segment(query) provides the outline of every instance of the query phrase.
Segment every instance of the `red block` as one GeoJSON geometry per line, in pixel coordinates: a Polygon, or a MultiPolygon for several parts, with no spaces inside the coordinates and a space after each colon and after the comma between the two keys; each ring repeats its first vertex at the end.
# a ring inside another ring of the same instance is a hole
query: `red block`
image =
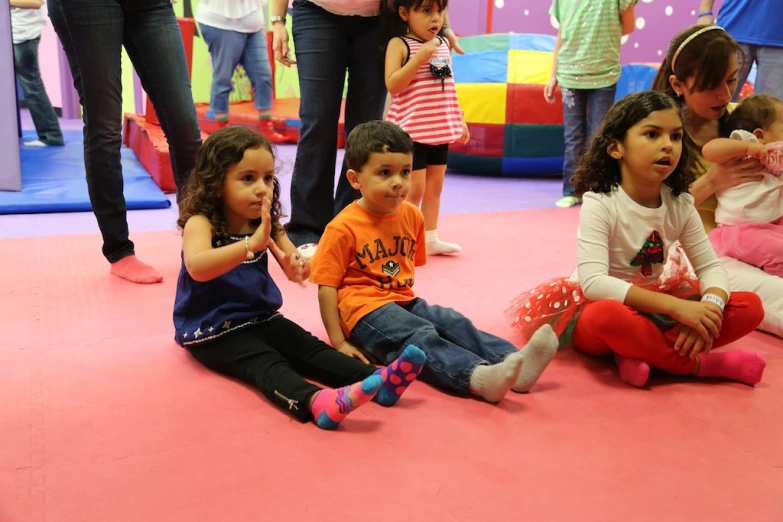
{"type": "Polygon", "coordinates": [[[559,86],[555,91],[555,104],[548,104],[543,97],[544,85],[508,84],[506,111],[506,123],[513,124],[550,124],[563,125],[563,116],[561,92],[559,86]]]}
{"type": "MultiPolygon", "coordinates": [[[[168,143],[164,133],[159,125],[149,124],[142,115],[125,114],[123,134],[123,143],[133,150],[138,160],[150,174],[157,185],[166,193],[176,193],[176,188],[171,167],[168,143]]],[[[206,139],[207,135],[202,132],[202,140],[206,139]]]]}
{"type": "MultiPolygon", "coordinates": [[[[193,42],[195,31],[195,20],[191,18],[178,18],[178,20],[184,44],[189,76],[192,80],[192,68],[193,46],[193,42]]],[[[147,100],[145,113],[147,122],[157,125],[159,124],[155,111],[149,96],[148,95],[147,100]]]]}
{"type": "Polygon", "coordinates": [[[468,123],[471,139],[466,146],[456,143],[449,146],[450,150],[456,153],[467,154],[478,156],[499,157],[503,157],[505,133],[505,124],[480,124],[468,123]]]}

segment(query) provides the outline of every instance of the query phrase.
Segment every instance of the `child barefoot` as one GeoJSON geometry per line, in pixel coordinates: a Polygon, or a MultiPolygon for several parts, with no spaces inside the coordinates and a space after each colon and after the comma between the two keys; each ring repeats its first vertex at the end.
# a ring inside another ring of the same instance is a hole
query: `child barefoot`
{"type": "Polygon", "coordinates": [[[282,299],[280,291],[268,272],[268,257],[271,252],[290,280],[301,282],[309,275],[309,263],[300,256],[281,225],[280,188],[274,172],[274,158],[270,143],[262,136],[244,127],[223,128],[210,136],[199,151],[194,171],[187,184],[182,198],[179,225],[183,230],[182,262],[174,309],[175,339],[206,367],[256,386],[274,403],[285,408],[301,422],[313,420],[319,428],[334,429],[352,411],[374,398],[379,404],[390,406],[396,403],[409,384],[417,377],[425,358],[420,350],[411,346],[386,368],[378,369],[338,352],[280,314],[282,299]],[[304,378],[317,380],[335,388],[322,389],[304,378]]]}

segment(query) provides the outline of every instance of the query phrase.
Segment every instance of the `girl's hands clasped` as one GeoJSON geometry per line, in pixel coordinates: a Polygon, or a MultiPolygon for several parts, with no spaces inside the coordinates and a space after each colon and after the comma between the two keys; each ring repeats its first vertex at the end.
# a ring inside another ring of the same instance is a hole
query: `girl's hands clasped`
{"type": "Polygon", "coordinates": [[[714,339],[719,336],[722,325],[722,312],[718,306],[709,302],[698,302],[681,299],[671,316],[682,324],[674,348],[682,355],[688,355],[693,358],[703,351],[708,354],[711,349],[714,339]]]}
{"type": "Polygon", "coordinates": [[[270,242],[271,226],[271,200],[265,196],[262,201],[262,207],[261,224],[250,237],[248,240],[248,246],[251,252],[255,253],[263,251],[271,241],[270,242]]]}

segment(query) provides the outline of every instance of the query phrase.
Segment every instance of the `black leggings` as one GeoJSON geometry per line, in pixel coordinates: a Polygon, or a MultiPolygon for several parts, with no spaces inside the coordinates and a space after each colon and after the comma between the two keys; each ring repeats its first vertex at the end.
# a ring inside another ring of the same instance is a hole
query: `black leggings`
{"type": "Polygon", "coordinates": [[[240,330],[205,344],[187,347],[195,359],[208,368],[221,374],[236,378],[257,388],[275,404],[288,410],[290,414],[302,422],[311,421],[312,417],[308,404],[311,396],[322,388],[305,380],[312,379],[331,387],[339,387],[355,383],[372,375],[376,368],[341,353],[286,318],[279,316],[267,322],[240,330]]]}
{"type": "Polygon", "coordinates": [[[413,170],[419,170],[424,169],[428,166],[433,165],[447,165],[448,161],[449,144],[435,145],[431,145],[414,142],[414,147],[413,170]]]}

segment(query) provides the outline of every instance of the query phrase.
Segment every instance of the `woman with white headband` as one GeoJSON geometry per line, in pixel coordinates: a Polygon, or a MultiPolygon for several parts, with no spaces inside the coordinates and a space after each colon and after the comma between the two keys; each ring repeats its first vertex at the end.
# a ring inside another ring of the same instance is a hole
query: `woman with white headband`
{"type": "MultiPolygon", "coordinates": [[[[674,37],[653,84],[653,90],[665,92],[687,108],[685,128],[699,154],[699,170],[696,180],[690,189],[708,234],[715,226],[716,192],[748,182],[758,182],[762,177],[759,160],[745,158],[722,164],[708,164],[701,155],[701,149],[708,142],[723,135],[728,116],[737,104],[730,103],[745,57],[739,44],[722,28],[714,25],[704,26],[700,25],[687,28],[674,37]]],[[[759,329],[783,337],[783,279],[766,273],[759,269],[734,259],[723,257],[722,261],[730,277],[732,291],[752,291],[761,298],[765,311],[765,317],[759,329]]]]}

